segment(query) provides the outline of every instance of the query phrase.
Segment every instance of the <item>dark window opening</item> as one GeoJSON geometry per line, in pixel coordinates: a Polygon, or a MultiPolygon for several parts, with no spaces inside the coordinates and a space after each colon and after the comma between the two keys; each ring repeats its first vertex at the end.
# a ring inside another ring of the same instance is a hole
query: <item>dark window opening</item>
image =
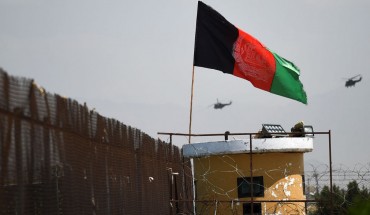
{"type": "MultiPolygon", "coordinates": [[[[243,215],[251,215],[252,213],[252,204],[250,203],[244,203],[243,206],[243,215]]],[[[253,203],[253,214],[256,215],[262,215],[261,204],[262,203],[253,203]]]]}
{"type": "Polygon", "coordinates": [[[305,175],[302,175],[302,184],[303,194],[304,196],[306,192],[305,179],[305,175]]]}
{"type": "Polygon", "coordinates": [[[264,189],[263,176],[259,176],[257,177],[253,177],[253,187],[251,181],[251,177],[243,177],[237,178],[238,193],[238,197],[240,198],[247,197],[252,197],[252,191],[253,193],[253,197],[263,197],[264,195],[264,189]],[[253,192],[252,190],[253,188],[253,192]]]}

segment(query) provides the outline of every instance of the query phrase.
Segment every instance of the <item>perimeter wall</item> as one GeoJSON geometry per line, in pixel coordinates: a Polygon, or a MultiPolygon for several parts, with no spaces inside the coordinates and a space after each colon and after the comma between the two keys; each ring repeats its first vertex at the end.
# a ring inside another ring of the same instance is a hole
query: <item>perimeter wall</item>
{"type": "Polygon", "coordinates": [[[170,200],[192,199],[191,176],[190,161],[182,157],[179,148],[153,138],[135,128],[125,125],[114,119],[109,119],[104,117],[73,100],[49,93],[35,84],[33,80],[10,76],[0,68],[0,214],[139,214],[162,214],[191,213],[193,205],[189,201],[177,204],[170,204],[170,200]]]}

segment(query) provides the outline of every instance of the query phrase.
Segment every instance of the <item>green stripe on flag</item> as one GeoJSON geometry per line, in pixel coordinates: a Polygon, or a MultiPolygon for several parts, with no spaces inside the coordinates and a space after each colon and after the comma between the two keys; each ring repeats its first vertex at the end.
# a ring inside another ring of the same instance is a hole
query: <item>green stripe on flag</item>
{"type": "Polygon", "coordinates": [[[307,105],[307,97],[306,93],[303,88],[303,84],[299,81],[300,70],[291,62],[281,57],[275,53],[271,51],[275,58],[276,66],[276,70],[274,78],[271,87],[270,92],[275,94],[293,99],[301,102],[307,105]]]}

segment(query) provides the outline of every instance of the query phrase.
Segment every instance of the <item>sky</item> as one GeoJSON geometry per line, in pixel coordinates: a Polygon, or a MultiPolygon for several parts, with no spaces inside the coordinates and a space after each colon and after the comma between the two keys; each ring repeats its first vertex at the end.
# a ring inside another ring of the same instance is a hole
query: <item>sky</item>
{"type": "MultiPolygon", "coordinates": [[[[197,1],[183,0],[132,1],[118,0],[105,1],[87,0],[74,1],[36,0],[0,0],[0,66],[11,75],[32,78],[49,92],[72,98],[105,116],[137,128],[157,139],[168,141],[168,136],[158,135],[157,132],[188,133],[189,115],[197,1]]],[[[370,29],[368,25],[370,18],[370,0],[324,0],[320,1],[304,0],[300,1],[286,0],[277,1],[243,0],[204,0],[237,27],[252,35],[273,51],[295,63],[301,70],[300,78],[308,95],[308,105],[254,88],[248,81],[210,69],[195,67],[192,134],[234,132],[258,132],[264,123],[279,124],[287,131],[299,121],[312,125],[315,131],[331,132],[333,164],[350,166],[368,164],[370,147],[368,134],[370,118],[370,29]],[[349,78],[362,73],[363,80],[354,87],[345,88],[345,78],[349,78]],[[218,100],[222,102],[233,101],[232,105],[216,111],[210,106],[218,100]]],[[[309,162],[328,163],[328,136],[316,135],[314,141],[314,151],[305,155],[309,162]]],[[[174,137],[174,144],[181,146],[188,143],[187,137],[174,137]]],[[[205,140],[193,138],[195,142],[205,140]]]]}

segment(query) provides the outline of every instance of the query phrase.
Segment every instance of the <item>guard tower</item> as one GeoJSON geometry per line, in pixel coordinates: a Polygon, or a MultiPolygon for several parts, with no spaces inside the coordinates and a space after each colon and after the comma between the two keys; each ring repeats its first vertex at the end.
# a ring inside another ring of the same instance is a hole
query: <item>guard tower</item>
{"type": "Polygon", "coordinates": [[[183,146],[183,156],[193,158],[193,163],[196,210],[197,214],[242,214],[278,214],[305,214],[305,204],[302,200],[306,199],[304,193],[305,188],[304,181],[304,153],[313,151],[313,134],[305,133],[305,131],[313,132],[312,127],[295,130],[293,126],[292,131],[298,131],[293,135],[289,135],[278,125],[270,125],[264,124],[261,132],[246,139],[240,139],[187,144],[183,146]]]}

